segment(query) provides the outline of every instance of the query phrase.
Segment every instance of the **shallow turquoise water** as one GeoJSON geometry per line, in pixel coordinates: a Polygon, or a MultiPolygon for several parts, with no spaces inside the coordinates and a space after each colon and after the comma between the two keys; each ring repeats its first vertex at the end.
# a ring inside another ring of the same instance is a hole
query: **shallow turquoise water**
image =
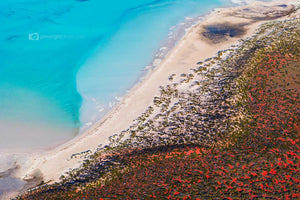
{"type": "Polygon", "coordinates": [[[110,107],[111,102],[115,102],[115,97],[120,96],[136,82],[143,71],[144,67],[150,63],[156,51],[167,37],[171,27],[183,21],[184,17],[192,17],[206,13],[213,8],[226,5],[229,1],[219,0],[113,0],[107,1],[93,0],[3,0],[0,3],[0,145],[0,149],[21,148],[36,148],[47,147],[71,138],[88,122],[93,122],[99,119],[110,107]]]}

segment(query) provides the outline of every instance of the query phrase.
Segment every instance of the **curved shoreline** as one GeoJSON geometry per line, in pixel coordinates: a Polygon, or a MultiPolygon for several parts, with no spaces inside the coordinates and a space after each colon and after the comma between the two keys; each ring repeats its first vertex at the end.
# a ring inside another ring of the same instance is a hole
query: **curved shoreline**
{"type": "MultiPolygon", "coordinates": [[[[114,97],[116,101],[112,101],[108,102],[113,105],[110,110],[98,116],[104,116],[99,118],[99,119],[95,121],[87,122],[93,124],[85,126],[80,128],[79,133],[74,139],[82,134],[84,134],[89,130],[96,124],[102,120],[120,104],[124,98],[126,98],[136,86],[136,85],[140,84],[152,73],[155,68],[159,67],[160,64],[175,47],[178,42],[185,36],[189,29],[201,22],[208,14],[204,14],[199,16],[191,18],[187,18],[182,22],[170,28],[169,31],[169,38],[165,40],[160,44],[158,49],[153,53],[153,57],[150,63],[146,64],[144,68],[140,70],[140,76],[136,78],[134,82],[126,91],[122,92],[120,97],[116,96],[114,97]],[[175,37],[170,36],[171,35],[175,35],[175,37]]],[[[214,11],[210,11],[210,13],[214,11]]]]}
{"type": "MultiPolygon", "coordinates": [[[[112,110],[101,120],[92,126],[89,130],[68,142],[50,151],[36,154],[32,156],[31,161],[27,166],[19,171],[16,175],[23,178],[28,179],[33,178],[32,174],[36,174],[39,170],[43,175],[44,181],[49,181],[54,182],[59,180],[60,175],[72,168],[79,167],[82,161],[87,156],[98,148],[100,144],[107,145],[109,136],[119,133],[130,126],[133,122],[148,106],[152,104],[153,97],[156,96],[159,90],[159,86],[167,84],[169,75],[187,72],[191,67],[196,66],[197,62],[213,56],[220,50],[226,49],[232,45],[237,43],[239,39],[250,36],[260,24],[269,20],[255,22],[248,26],[245,34],[239,37],[230,38],[226,41],[220,44],[212,44],[203,39],[199,39],[199,31],[203,30],[202,26],[215,23],[224,20],[224,15],[230,13],[234,10],[238,10],[239,8],[225,8],[220,11],[216,11],[210,14],[205,20],[194,26],[190,30],[170,52],[159,66],[150,73],[147,73],[143,81],[137,83],[116,107],[112,110]],[[71,159],[71,155],[82,152],[84,154],[78,154],[78,157],[71,159]]],[[[234,22],[239,23],[245,23],[241,17],[229,16],[229,19],[235,18],[234,22]]],[[[275,5],[277,2],[273,2],[268,5],[275,5]]],[[[277,1],[282,4],[284,1],[277,1]]],[[[245,8],[244,6],[240,8],[245,8]]]]}
{"type": "MultiPolygon", "coordinates": [[[[161,64],[173,50],[176,46],[189,31],[192,27],[200,23],[208,17],[212,13],[221,8],[229,8],[233,6],[237,6],[243,2],[238,3],[234,3],[230,0],[226,0],[226,3],[220,7],[213,8],[208,10],[204,13],[199,15],[195,15],[194,17],[186,17],[177,24],[168,29],[168,36],[162,40],[155,51],[151,52],[153,55],[151,61],[143,64],[144,68],[139,69],[139,74],[131,85],[129,85],[127,89],[123,91],[119,91],[108,103],[100,104],[104,111],[98,114],[95,118],[95,120],[82,120],[82,127],[79,128],[79,135],[83,134],[93,127],[97,123],[103,119],[117,106],[122,102],[122,99],[126,98],[129,94],[135,87],[137,85],[144,81],[155,69],[161,65],[161,64]]],[[[97,113],[98,111],[96,108],[91,114],[97,113]]],[[[82,114],[82,109],[80,113],[82,114]]],[[[83,107],[80,108],[83,109],[83,107]]]]}

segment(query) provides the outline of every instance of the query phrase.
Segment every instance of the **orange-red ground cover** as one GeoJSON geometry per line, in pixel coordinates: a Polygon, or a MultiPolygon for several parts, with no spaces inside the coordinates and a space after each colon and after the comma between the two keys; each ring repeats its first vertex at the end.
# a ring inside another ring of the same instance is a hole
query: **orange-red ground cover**
{"type": "Polygon", "coordinates": [[[61,188],[50,187],[43,190],[30,193],[21,199],[148,199],[152,198],[163,199],[266,199],[300,199],[300,178],[299,168],[300,150],[299,146],[300,120],[300,84],[299,55],[282,53],[278,51],[267,53],[257,60],[255,68],[248,76],[248,83],[245,90],[248,97],[247,108],[251,119],[244,128],[243,134],[233,146],[226,148],[179,147],[175,148],[167,147],[160,149],[134,151],[129,154],[124,153],[122,158],[129,168],[125,173],[115,174],[114,178],[108,184],[84,188],[72,189],[64,188],[66,191],[61,188]]]}
{"type": "MultiPolygon", "coordinates": [[[[87,181],[73,178],[65,183],[43,187],[29,192],[17,199],[151,199],[261,199],[300,199],[300,175],[299,171],[300,149],[299,145],[300,137],[300,50],[299,40],[282,38],[271,48],[259,49],[250,59],[242,62],[247,64],[244,71],[244,78],[240,88],[244,98],[241,103],[245,111],[245,116],[240,122],[240,132],[231,134],[231,138],[213,147],[189,146],[167,146],[145,149],[126,149],[112,156],[113,160],[119,162],[120,168],[111,168],[111,179],[105,182],[101,181],[87,181]],[[224,148],[224,143],[229,145],[224,148]]],[[[98,171],[86,172],[86,177],[102,174],[104,168],[100,166],[98,171]]]]}

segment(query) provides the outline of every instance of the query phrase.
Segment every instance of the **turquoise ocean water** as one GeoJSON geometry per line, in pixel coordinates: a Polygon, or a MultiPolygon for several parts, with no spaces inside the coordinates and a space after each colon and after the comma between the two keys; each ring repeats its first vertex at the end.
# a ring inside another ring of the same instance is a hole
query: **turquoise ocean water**
{"type": "Polygon", "coordinates": [[[185,17],[194,17],[209,12],[212,8],[226,5],[229,1],[219,0],[114,0],[107,1],[98,0],[0,0],[0,7],[0,146],[0,150],[45,148],[74,137],[80,129],[86,128],[106,113],[115,101],[115,97],[121,96],[137,81],[143,70],[151,61],[155,52],[167,37],[171,27],[182,22],[185,17]]]}
{"type": "Polygon", "coordinates": [[[0,0],[0,7],[0,172],[0,197],[5,192],[18,189],[24,185],[24,181],[9,176],[9,170],[15,167],[15,161],[25,159],[17,154],[11,154],[41,149],[46,149],[75,137],[79,132],[84,130],[100,118],[117,102],[116,98],[125,94],[144,72],[145,67],[151,63],[158,49],[164,45],[167,39],[177,34],[175,26],[197,16],[206,14],[215,7],[222,7],[230,4],[230,0],[112,0],[108,1],[100,0],[0,0]]]}

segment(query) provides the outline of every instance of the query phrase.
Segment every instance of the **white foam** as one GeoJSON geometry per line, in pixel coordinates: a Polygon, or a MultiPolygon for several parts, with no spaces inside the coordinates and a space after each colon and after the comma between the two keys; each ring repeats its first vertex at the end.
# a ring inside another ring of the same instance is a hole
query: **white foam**
{"type": "Polygon", "coordinates": [[[94,123],[90,122],[85,123],[86,126],[90,126],[94,123]]]}
{"type": "Polygon", "coordinates": [[[169,49],[168,47],[162,47],[161,46],[160,51],[165,51],[169,49]]]}
{"type": "Polygon", "coordinates": [[[185,20],[193,20],[195,18],[190,17],[186,17],[185,20]]]}
{"type": "Polygon", "coordinates": [[[170,31],[175,29],[176,27],[177,26],[173,26],[169,29],[170,31]]]}
{"type": "Polygon", "coordinates": [[[153,66],[155,66],[159,65],[162,61],[161,59],[155,59],[153,62],[153,66]]]}
{"type": "Polygon", "coordinates": [[[16,165],[16,160],[15,155],[7,154],[0,154],[0,164],[1,162],[0,169],[0,173],[3,172],[4,172],[10,169],[15,167],[16,165]]]}
{"type": "Polygon", "coordinates": [[[248,4],[255,1],[256,0],[231,0],[233,3],[238,4],[248,4]]]}

